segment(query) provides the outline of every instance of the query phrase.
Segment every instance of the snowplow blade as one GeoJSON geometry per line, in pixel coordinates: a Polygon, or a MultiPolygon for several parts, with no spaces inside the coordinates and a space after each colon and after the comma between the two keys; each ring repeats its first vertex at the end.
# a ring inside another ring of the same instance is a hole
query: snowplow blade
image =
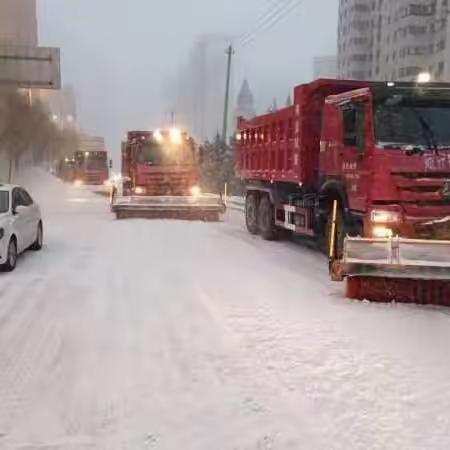
{"type": "Polygon", "coordinates": [[[420,240],[396,238],[388,239],[375,239],[353,238],[347,237],[345,243],[343,260],[337,265],[341,276],[347,278],[347,297],[354,299],[383,302],[401,302],[450,306],[450,241],[420,240]]]}
{"type": "Polygon", "coordinates": [[[119,197],[112,204],[111,209],[118,219],[129,218],[169,219],[192,220],[219,221],[220,215],[224,213],[226,209],[225,205],[222,200],[212,197],[190,197],[174,196],[146,197],[133,196],[129,197],[119,197]]]}

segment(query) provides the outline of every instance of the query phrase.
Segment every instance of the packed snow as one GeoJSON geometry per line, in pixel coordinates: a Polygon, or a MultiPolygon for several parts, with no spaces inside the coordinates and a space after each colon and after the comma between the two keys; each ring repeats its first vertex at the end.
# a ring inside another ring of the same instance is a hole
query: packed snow
{"type": "Polygon", "coordinates": [[[131,220],[116,221],[110,213],[106,199],[87,190],[65,185],[45,174],[33,174],[25,183],[41,204],[46,228],[46,246],[42,252],[23,255],[14,274],[0,274],[0,449],[136,450],[145,449],[231,450],[326,449],[450,449],[450,309],[346,301],[343,286],[329,282],[326,259],[303,243],[287,242],[269,243],[246,233],[241,212],[231,210],[221,223],[131,220]]]}

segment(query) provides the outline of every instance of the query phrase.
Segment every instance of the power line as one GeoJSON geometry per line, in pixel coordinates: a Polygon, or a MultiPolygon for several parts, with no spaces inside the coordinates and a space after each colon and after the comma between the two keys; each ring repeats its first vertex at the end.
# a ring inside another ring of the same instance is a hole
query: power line
{"type": "MultiPolygon", "coordinates": [[[[269,18],[275,14],[279,13],[282,9],[286,7],[286,3],[283,3],[283,0],[280,3],[280,0],[274,0],[265,12],[260,15],[255,24],[254,29],[257,28],[269,18]]],[[[244,32],[237,37],[237,42],[245,40],[251,36],[254,30],[244,32]]],[[[288,4],[293,0],[285,0],[288,4]]]]}
{"type": "Polygon", "coordinates": [[[248,45],[253,42],[256,38],[258,33],[267,31],[271,29],[303,3],[304,0],[294,0],[294,3],[290,2],[290,4],[280,12],[276,14],[274,14],[263,23],[256,29],[254,30],[253,34],[247,37],[240,43],[241,47],[248,45]]]}

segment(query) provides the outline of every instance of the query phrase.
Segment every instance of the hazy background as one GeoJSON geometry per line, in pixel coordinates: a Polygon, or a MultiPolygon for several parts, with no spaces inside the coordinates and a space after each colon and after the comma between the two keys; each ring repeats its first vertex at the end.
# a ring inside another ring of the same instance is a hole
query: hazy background
{"type": "MultiPolygon", "coordinates": [[[[116,152],[126,130],[132,128],[152,128],[162,125],[171,107],[167,99],[167,82],[179,72],[196,37],[203,33],[228,33],[235,35],[252,30],[258,18],[274,0],[129,0],[125,1],[101,0],[39,0],[40,44],[61,47],[64,83],[73,85],[76,91],[80,124],[86,130],[106,137],[109,150],[116,152]]],[[[254,93],[258,110],[266,110],[275,95],[283,105],[291,87],[300,82],[309,81],[312,77],[312,57],[336,53],[336,37],[338,0],[304,0],[303,4],[273,28],[258,35],[251,45],[236,49],[233,80],[235,94],[244,77],[248,78],[254,93]]]]}

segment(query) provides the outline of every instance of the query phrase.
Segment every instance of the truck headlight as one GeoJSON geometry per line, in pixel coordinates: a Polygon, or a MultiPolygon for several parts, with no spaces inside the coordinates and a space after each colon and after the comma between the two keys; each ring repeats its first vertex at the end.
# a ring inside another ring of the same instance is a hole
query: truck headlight
{"type": "Polygon", "coordinates": [[[193,186],[192,188],[191,186],[190,192],[193,197],[196,197],[200,196],[201,192],[201,190],[199,186],[193,186]]]}
{"type": "Polygon", "coordinates": [[[374,226],[372,230],[372,235],[376,238],[392,238],[394,234],[392,230],[390,228],[383,226],[374,226]]]}
{"type": "Polygon", "coordinates": [[[78,179],[76,180],[75,180],[74,184],[76,187],[80,187],[83,186],[84,182],[82,181],[84,180],[78,179]]]}
{"type": "Polygon", "coordinates": [[[182,142],[182,134],[180,130],[176,128],[172,128],[169,133],[170,135],[171,142],[176,145],[180,145],[182,142]]]}
{"type": "Polygon", "coordinates": [[[401,222],[400,221],[401,216],[399,212],[394,211],[380,210],[372,210],[371,215],[371,222],[378,224],[395,223],[401,222]]]}
{"type": "Polygon", "coordinates": [[[145,188],[138,186],[136,188],[135,186],[134,193],[138,195],[142,195],[145,194],[145,188]]]}

